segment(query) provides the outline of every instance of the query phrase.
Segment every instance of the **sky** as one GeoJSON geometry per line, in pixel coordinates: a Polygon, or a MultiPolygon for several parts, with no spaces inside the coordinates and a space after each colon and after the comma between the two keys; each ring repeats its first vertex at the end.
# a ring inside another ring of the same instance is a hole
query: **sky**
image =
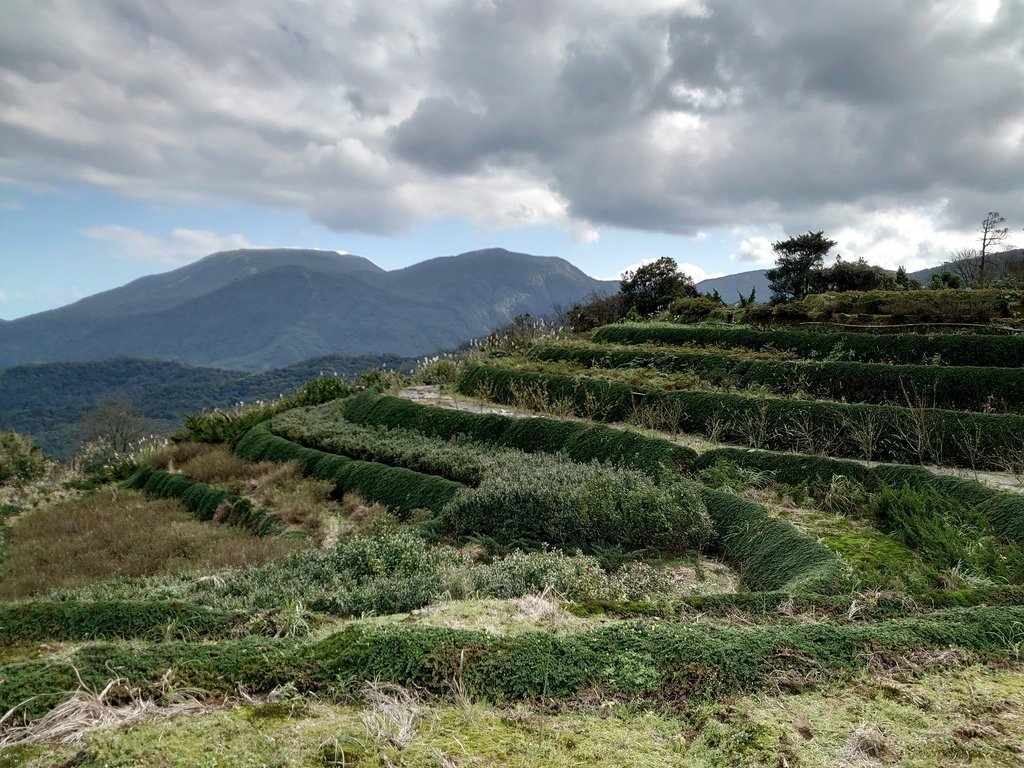
{"type": "Polygon", "coordinates": [[[258,246],[321,248],[360,254],[389,270],[430,258],[490,247],[565,258],[593,277],[608,278],[662,256],[671,256],[695,279],[772,265],[772,241],[823,229],[842,257],[911,270],[940,263],[954,250],[976,245],[978,224],[989,210],[1005,215],[1014,245],[1024,241],[1024,0],[894,1],[486,0],[5,0],[0,36],[0,318],[11,319],[58,306],[146,275],[179,267],[214,251],[258,246]]]}

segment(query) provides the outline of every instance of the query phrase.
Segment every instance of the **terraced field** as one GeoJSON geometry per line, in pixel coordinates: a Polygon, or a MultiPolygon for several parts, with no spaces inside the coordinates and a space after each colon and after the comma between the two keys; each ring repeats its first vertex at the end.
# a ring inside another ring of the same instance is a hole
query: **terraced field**
{"type": "MultiPolygon", "coordinates": [[[[528,412],[527,417],[412,402],[387,385],[231,425],[194,418],[180,443],[150,452],[122,485],[100,488],[114,506],[181,516],[179,542],[157,566],[115,573],[54,567],[30,529],[48,514],[46,506],[9,516],[0,608],[2,765],[883,765],[1020,765],[1024,756],[1024,493],[973,479],[998,472],[1008,487],[1024,475],[1023,340],[1006,336],[879,337],[644,324],[607,327],[587,339],[546,339],[522,353],[492,352],[447,367],[453,395],[528,412]],[[224,562],[220,549],[188,547],[215,534],[250,552],[246,562],[224,562]],[[60,580],[14,578],[30,569],[62,571],[60,580]]],[[[52,535],[80,536],[73,525],[103,512],[74,499],[54,508],[52,535]]]]}

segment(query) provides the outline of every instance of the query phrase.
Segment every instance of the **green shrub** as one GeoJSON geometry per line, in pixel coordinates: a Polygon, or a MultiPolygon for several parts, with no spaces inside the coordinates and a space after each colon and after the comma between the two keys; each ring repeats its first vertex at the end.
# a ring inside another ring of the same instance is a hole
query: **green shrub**
{"type": "Polygon", "coordinates": [[[760,324],[810,322],[836,322],[871,323],[879,326],[908,324],[983,324],[1001,321],[1020,314],[1024,293],[1005,289],[971,290],[893,291],[887,290],[828,292],[815,293],[800,300],[778,305],[759,305],[746,314],[749,322],[760,324]]]}
{"type": "Polygon", "coordinates": [[[343,404],[329,403],[323,406],[307,409],[293,409],[273,418],[269,427],[274,434],[306,447],[363,461],[372,461],[439,476],[468,485],[478,485],[487,466],[500,461],[503,456],[514,452],[460,439],[452,442],[432,438],[410,430],[380,425],[360,425],[346,420],[343,414],[343,404]]]}
{"type": "Polygon", "coordinates": [[[543,461],[525,457],[517,461],[508,461],[490,471],[477,489],[462,491],[443,510],[443,520],[456,534],[483,534],[501,541],[533,540],[571,548],[616,544],[630,551],[652,547],[679,552],[701,547],[710,534],[710,526],[699,498],[688,483],[658,485],[647,475],[636,470],[616,469],[596,462],[589,464],[543,461]]]}
{"type": "Polygon", "coordinates": [[[349,492],[356,492],[368,501],[382,503],[401,516],[409,516],[415,509],[425,509],[437,512],[464,486],[446,479],[383,464],[356,460],[305,447],[273,434],[267,424],[261,424],[252,429],[237,444],[235,450],[241,456],[252,461],[268,460],[277,462],[298,461],[305,473],[334,483],[336,495],[341,496],[349,492]]]}
{"type": "Polygon", "coordinates": [[[249,500],[215,487],[197,482],[182,474],[175,474],[143,465],[125,483],[125,487],[141,490],[148,495],[160,498],[174,498],[180,500],[200,520],[236,525],[247,529],[258,536],[282,533],[285,527],[284,522],[264,508],[256,507],[249,500]]]}
{"type": "Polygon", "coordinates": [[[278,414],[295,407],[319,405],[336,399],[348,397],[352,390],[344,381],[335,377],[322,377],[307,382],[293,395],[270,402],[257,402],[247,406],[242,405],[228,411],[218,410],[185,416],[184,431],[178,438],[197,442],[224,443],[233,446],[252,428],[278,414]]]}
{"type": "MultiPolygon", "coordinates": [[[[409,428],[437,436],[467,435],[473,439],[518,447],[524,450],[557,452],[564,449],[577,460],[609,460],[617,466],[635,468],[660,478],[666,465],[684,469],[692,466],[697,454],[663,439],[647,437],[631,432],[602,426],[540,418],[521,419],[493,414],[477,414],[416,404],[397,398],[364,393],[346,402],[345,417],[360,422],[409,428]]],[[[783,521],[771,521],[765,509],[753,503],[746,507],[747,515],[739,524],[732,525],[735,496],[700,493],[713,528],[716,545],[728,563],[740,570],[751,589],[783,589],[787,585],[828,590],[837,588],[841,565],[828,548],[814,542],[783,521]],[[739,532],[745,530],[752,536],[758,536],[759,525],[771,523],[770,536],[781,551],[812,552],[810,570],[805,573],[799,556],[783,560],[779,572],[775,573],[759,562],[750,567],[756,544],[746,545],[739,532]],[[833,572],[818,585],[815,574],[807,575],[827,560],[833,572]]]]}
{"type": "Polygon", "coordinates": [[[624,344],[652,343],[670,345],[690,345],[759,350],[769,348],[788,352],[806,358],[824,358],[840,343],[852,358],[862,362],[926,364],[938,359],[945,365],[1004,367],[1021,367],[1024,356],[1024,333],[1015,336],[947,334],[869,334],[783,330],[761,330],[742,328],[696,327],[655,323],[640,324],[621,324],[602,327],[594,333],[593,340],[599,343],[624,344]]]}
{"type": "Polygon", "coordinates": [[[848,586],[848,575],[832,551],[811,537],[798,531],[787,522],[769,517],[764,507],[724,491],[704,487],[701,494],[712,520],[725,559],[739,574],[748,588],[758,591],[778,591],[829,594],[848,586]]]}
{"type": "Polygon", "coordinates": [[[972,367],[968,373],[957,367],[926,365],[884,365],[869,363],[835,361],[825,362],[764,360],[714,354],[658,352],[595,345],[586,347],[537,346],[530,350],[529,358],[545,361],[569,361],[592,368],[647,368],[670,373],[691,373],[712,385],[735,387],[739,389],[760,388],[781,395],[804,394],[815,398],[857,403],[886,404],[933,407],[958,410],[1024,412],[1024,368],[972,367]]]}
{"type": "Polygon", "coordinates": [[[1024,606],[953,609],[866,625],[822,622],[787,626],[712,627],[680,622],[627,621],[580,633],[552,634],[537,631],[498,637],[479,631],[419,626],[354,624],[320,641],[249,639],[212,644],[160,643],[143,648],[99,643],[75,651],[65,663],[37,660],[0,666],[0,708],[31,718],[40,717],[80,686],[100,691],[113,674],[130,681],[146,695],[161,698],[167,683],[167,669],[173,669],[176,686],[203,690],[214,695],[244,688],[256,694],[289,683],[301,691],[356,690],[369,679],[414,687],[438,694],[448,693],[456,680],[472,695],[496,701],[567,699],[584,694],[629,695],[670,702],[702,702],[779,684],[798,659],[804,685],[845,679],[874,661],[918,656],[920,651],[958,649],[971,653],[1013,658],[1024,638],[1024,606]]]}
{"type": "Polygon", "coordinates": [[[714,312],[722,307],[722,301],[705,296],[685,298],[677,299],[670,304],[668,310],[669,316],[674,322],[689,323],[699,322],[705,320],[714,312]]]}
{"type": "Polygon", "coordinates": [[[959,503],[942,494],[933,486],[913,487],[904,485],[898,488],[885,488],[871,498],[868,509],[878,527],[919,554],[925,562],[940,571],[951,571],[967,577],[984,578],[1020,583],[1024,578],[1024,555],[1017,546],[1000,544],[992,535],[984,515],[974,507],[959,503]]]}
{"type": "Polygon", "coordinates": [[[45,640],[56,641],[128,638],[162,639],[170,629],[198,638],[224,637],[236,626],[245,620],[240,614],[180,602],[131,600],[97,601],[59,601],[43,599],[0,604],[0,644],[45,640]]]}
{"type": "Polygon", "coordinates": [[[819,456],[726,448],[705,451],[699,457],[697,467],[704,470],[723,460],[748,470],[771,473],[776,482],[784,484],[828,483],[833,476],[842,476],[855,481],[871,492],[878,492],[889,486],[898,487],[906,484],[918,489],[933,488],[953,501],[972,506],[985,518],[989,527],[1003,540],[1024,547],[1024,494],[999,490],[970,479],[937,475],[921,467],[885,464],[870,467],[854,462],[819,456]]]}
{"type": "Polygon", "coordinates": [[[0,486],[10,483],[28,482],[39,478],[46,472],[47,462],[40,447],[32,445],[29,438],[13,432],[0,432],[0,486]]]}
{"type": "Polygon", "coordinates": [[[542,387],[550,399],[577,405],[596,398],[606,405],[597,418],[617,422],[645,414],[659,418],[658,428],[715,437],[720,441],[739,442],[762,449],[791,449],[796,443],[800,449],[868,459],[907,462],[933,462],[976,469],[1002,469],[1007,455],[1024,450],[1024,415],[965,413],[937,409],[790,400],[737,394],[643,389],[618,382],[586,377],[574,377],[476,364],[469,367],[460,382],[460,391],[474,393],[485,387],[496,402],[511,402],[518,387],[542,387]]]}
{"type": "MultiPolygon", "coordinates": [[[[460,436],[477,443],[516,449],[529,453],[544,452],[550,453],[561,452],[570,460],[585,463],[596,460],[639,469],[653,475],[660,473],[663,467],[682,469],[692,465],[697,455],[695,451],[663,439],[647,437],[633,431],[617,429],[598,424],[543,418],[519,419],[493,414],[479,414],[418,404],[401,398],[365,392],[345,402],[343,409],[344,417],[354,423],[375,425],[414,431],[427,436],[449,439],[460,436]]],[[[598,402],[594,416],[600,416],[601,409],[598,402]]]]}

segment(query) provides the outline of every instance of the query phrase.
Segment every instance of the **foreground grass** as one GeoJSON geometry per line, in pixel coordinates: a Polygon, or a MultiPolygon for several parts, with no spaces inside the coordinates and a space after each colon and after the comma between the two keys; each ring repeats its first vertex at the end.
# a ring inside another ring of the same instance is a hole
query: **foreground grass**
{"type": "Polygon", "coordinates": [[[334,705],[281,692],[275,702],[217,708],[205,713],[124,729],[104,728],[87,733],[80,745],[16,747],[0,752],[0,766],[64,765],[146,767],[267,765],[280,766],[634,766],[863,766],[867,765],[942,766],[960,765],[1017,766],[1024,757],[1024,665],[995,670],[978,666],[880,678],[863,675],[849,685],[794,694],[762,694],[739,697],[725,703],[672,711],[645,709],[629,703],[594,700],[577,703],[577,711],[525,707],[499,708],[473,702],[437,703],[399,689],[373,688],[360,704],[334,705]]]}
{"type": "Polygon", "coordinates": [[[72,501],[65,502],[26,513],[14,520],[6,531],[7,551],[0,573],[0,599],[22,598],[77,587],[117,577],[138,576],[258,564],[295,550],[297,542],[269,537],[260,538],[237,528],[198,522],[180,503],[168,500],[147,500],[142,494],[110,486],[72,501]]]}

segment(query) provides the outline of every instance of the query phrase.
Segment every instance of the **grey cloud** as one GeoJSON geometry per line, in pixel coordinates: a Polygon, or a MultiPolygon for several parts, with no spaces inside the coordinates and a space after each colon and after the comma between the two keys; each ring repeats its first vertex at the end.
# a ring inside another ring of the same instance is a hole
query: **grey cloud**
{"type": "Polygon", "coordinates": [[[473,207],[541,193],[570,216],[595,224],[690,234],[713,226],[777,224],[801,231],[887,207],[923,206],[942,211],[944,227],[969,228],[989,208],[1020,219],[1024,212],[1024,0],[1004,0],[991,24],[974,23],[955,0],[929,2],[821,3],[720,2],[700,14],[652,0],[627,5],[599,0],[492,0],[488,2],[264,2],[12,0],[0,36],[0,174],[24,181],[87,181],[132,194],[222,198],[301,208],[330,227],[395,232],[435,210],[434,199],[476,221],[490,218],[473,207]],[[468,181],[518,184],[505,195],[453,197],[468,181]]]}

